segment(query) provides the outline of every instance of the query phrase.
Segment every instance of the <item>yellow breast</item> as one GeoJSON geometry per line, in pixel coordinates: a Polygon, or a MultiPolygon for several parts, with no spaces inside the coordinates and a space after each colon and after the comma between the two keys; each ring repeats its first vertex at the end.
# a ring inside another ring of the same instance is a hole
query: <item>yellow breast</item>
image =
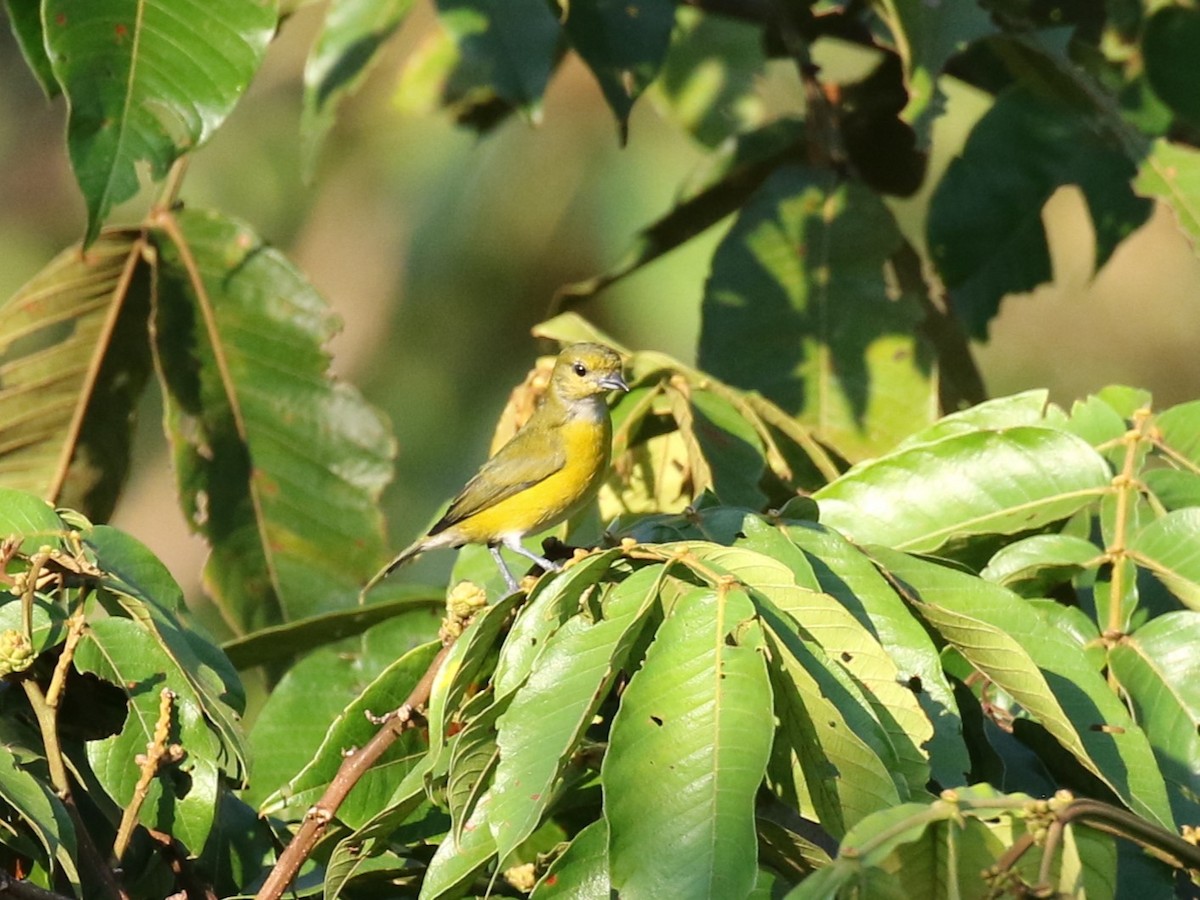
{"type": "Polygon", "coordinates": [[[566,519],[590,500],[598,489],[608,467],[611,444],[611,423],[605,414],[600,421],[589,419],[576,419],[558,427],[564,446],[565,465],[546,479],[457,524],[454,529],[469,542],[488,543],[497,541],[505,535],[527,535],[550,527],[566,519]]]}

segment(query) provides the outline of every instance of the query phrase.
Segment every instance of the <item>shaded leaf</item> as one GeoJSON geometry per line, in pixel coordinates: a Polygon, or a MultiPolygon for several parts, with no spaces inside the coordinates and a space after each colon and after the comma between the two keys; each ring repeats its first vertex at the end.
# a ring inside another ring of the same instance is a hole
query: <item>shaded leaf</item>
{"type": "Polygon", "coordinates": [[[632,896],[732,897],[745,895],[753,887],[757,867],[753,812],[754,796],[763,777],[772,738],[771,690],[761,646],[762,637],[750,599],[741,590],[719,591],[701,587],[682,596],[660,628],[640,670],[630,680],[613,723],[602,772],[613,890],[632,896]]]}
{"type": "Polygon", "coordinates": [[[814,430],[816,438],[836,448],[845,458],[858,459],[891,446],[919,425],[932,421],[937,405],[937,390],[923,342],[911,336],[920,314],[911,297],[895,297],[884,270],[890,256],[901,247],[902,239],[888,210],[875,195],[857,183],[839,183],[831,172],[790,165],[776,170],[741,210],[736,221],[716,251],[703,302],[699,357],[700,367],[735,386],[760,392],[814,430]]]}
{"type": "Polygon", "coordinates": [[[331,0],[327,7],[321,29],[314,42],[304,68],[304,92],[301,126],[302,145],[306,169],[311,173],[324,136],[333,125],[340,102],[359,87],[373,65],[378,61],[381,48],[402,23],[412,5],[412,0],[331,0]]]}
{"type": "Polygon", "coordinates": [[[1074,575],[1088,567],[1098,567],[1104,560],[1103,551],[1088,540],[1065,534],[1048,534],[1032,536],[1007,544],[996,553],[980,573],[980,577],[1017,591],[1026,596],[1045,596],[1047,587],[1070,580],[1074,575]]]}
{"type": "Polygon", "coordinates": [[[821,521],[860,543],[876,542],[916,552],[933,551],[956,539],[989,534],[1015,534],[1065,518],[1096,501],[1109,490],[1109,469],[1097,453],[1079,437],[1047,428],[1019,427],[1000,431],[968,432],[862,463],[813,495],[819,504],[821,521]]]}
{"type": "Polygon", "coordinates": [[[728,137],[746,132],[762,116],[762,101],[756,94],[757,82],[766,64],[761,26],[732,19],[721,19],[680,5],[676,11],[676,25],[661,72],[651,88],[651,95],[667,113],[704,145],[714,148],[728,137]]]}
{"type": "Polygon", "coordinates": [[[393,443],[383,419],[351,386],[329,379],[324,344],[337,326],[324,302],[285,257],[262,244],[246,227],[215,215],[185,211],[166,233],[161,234],[160,296],[156,312],[156,360],[166,389],[167,421],[183,508],[191,527],[208,538],[213,551],[205,570],[206,583],[228,624],[238,634],[355,604],[359,590],[384,556],[383,524],[376,503],[389,474],[393,443]]]}
{"type": "Polygon", "coordinates": [[[1131,536],[1128,546],[1130,557],[1140,566],[1148,569],[1157,577],[1185,604],[1194,609],[1200,608],[1200,507],[1189,507],[1171,512],[1150,522],[1131,536]]]}
{"type": "Polygon", "coordinates": [[[570,43],[594,74],[609,105],[617,119],[621,134],[625,134],[632,105],[656,76],[666,54],[674,21],[674,3],[669,0],[636,0],[632,3],[613,0],[572,0],[562,4],[564,12],[563,26],[570,43]]]}
{"type": "Polygon", "coordinates": [[[102,0],[81,4],[68,0],[44,0],[45,41],[56,78],[69,101],[67,141],[72,165],[88,208],[86,243],[91,243],[112,207],[134,195],[138,189],[137,164],[146,163],[155,179],[162,178],[175,160],[208,140],[232,110],[258,68],[276,26],[275,0],[185,0],[102,0]]]}
{"type": "Polygon", "coordinates": [[[1130,185],[1136,167],[1106,124],[1083,105],[1021,87],[1005,90],[975,127],[960,156],[951,163],[932,199],[928,227],[930,250],[961,319],[971,336],[982,339],[1005,294],[1028,291],[1051,279],[1050,255],[1040,211],[1052,193],[1062,185],[1078,185],[1087,201],[1096,235],[1096,265],[1102,267],[1120,242],[1148,219],[1152,204],[1134,194],[1130,185]]]}
{"type": "Polygon", "coordinates": [[[31,491],[57,503],[78,508],[91,518],[104,519],[110,515],[128,471],[134,413],[150,371],[148,340],[149,286],[140,263],[144,245],[139,231],[108,231],[85,252],[77,245],[63,252],[0,307],[0,474],[6,485],[31,491]]]}
{"type": "Polygon", "coordinates": [[[27,64],[48,99],[52,99],[62,92],[55,76],[45,45],[41,16],[41,4],[35,0],[4,0],[4,5],[7,12],[12,30],[27,64]]]}
{"type": "Polygon", "coordinates": [[[1200,127],[1200,100],[1196,92],[1194,61],[1200,49],[1200,10],[1181,6],[1168,5],[1157,8],[1146,20],[1142,34],[1142,51],[1147,77],[1154,91],[1175,113],[1193,127],[1200,127]]]}
{"type": "Polygon", "coordinates": [[[496,125],[515,109],[529,119],[539,121],[543,94],[560,56],[561,29],[548,4],[540,0],[438,0],[437,4],[442,33],[432,34],[406,64],[396,98],[404,109],[419,111],[441,106],[448,108],[459,122],[483,131],[496,125]]]}
{"type": "Polygon", "coordinates": [[[992,32],[994,27],[986,10],[974,2],[956,3],[945,6],[932,6],[920,0],[876,0],[875,4],[892,33],[894,44],[903,62],[909,98],[902,117],[910,123],[920,123],[918,131],[927,133],[935,116],[940,110],[938,81],[947,61],[972,42],[992,32]]]}
{"type": "MultiPolygon", "coordinates": [[[[19,766],[17,759],[4,743],[0,741],[0,799],[33,834],[46,853],[49,862],[66,876],[78,897],[80,893],[80,877],[74,861],[77,857],[76,836],[71,817],[60,799],[47,786],[19,766]]],[[[6,821],[6,831],[13,826],[6,821]]]]}
{"type": "Polygon", "coordinates": [[[404,615],[413,615],[417,631],[427,631],[421,640],[432,639],[440,622],[440,613],[444,608],[443,589],[417,585],[396,584],[389,586],[386,592],[390,599],[380,599],[368,604],[263,629],[225,643],[222,648],[232,664],[239,669],[281,661],[310,650],[356,635],[377,624],[404,615]]]}

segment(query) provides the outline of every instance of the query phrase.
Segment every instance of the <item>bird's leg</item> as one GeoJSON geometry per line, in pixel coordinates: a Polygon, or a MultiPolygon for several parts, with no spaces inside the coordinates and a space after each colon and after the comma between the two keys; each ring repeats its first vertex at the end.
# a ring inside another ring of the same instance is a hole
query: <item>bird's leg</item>
{"type": "Polygon", "coordinates": [[[498,546],[494,544],[489,544],[488,547],[493,557],[505,580],[509,593],[515,592],[519,589],[519,585],[509,569],[503,558],[500,550],[498,546]]]}
{"type": "Polygon", "coordinates": [[[502,539],[502,543],[511,550],[531,560],[547,572],[561,572],[563,567],[559,564],[541,556],[525,548],[521,543],[519,538],[514,536],[507,536],[502,539]]]}

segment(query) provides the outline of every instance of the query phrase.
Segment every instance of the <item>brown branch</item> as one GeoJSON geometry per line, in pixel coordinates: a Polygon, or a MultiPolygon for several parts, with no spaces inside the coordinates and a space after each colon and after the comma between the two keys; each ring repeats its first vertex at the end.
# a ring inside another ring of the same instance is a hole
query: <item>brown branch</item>
{"type": "Polygon", "coordinates": [[[43,900],[72,900],[63,895],[47,890],[26,881],[12,878],[8,873],[0,871],[0,900],[43,900]]]}
{"type": "Polygon", "coordinates": [[[435,677],[455,641],[451,636],[445,643],[402,705],[385,718],[381,728],[364,747],[346,756],[338,771],[317,803],[307,811],[302,825],[279,859],[256,896],[256,900],[279,900],[317,844],[348,794],[379,758],[419,717],[430,696],[435,677]]]}

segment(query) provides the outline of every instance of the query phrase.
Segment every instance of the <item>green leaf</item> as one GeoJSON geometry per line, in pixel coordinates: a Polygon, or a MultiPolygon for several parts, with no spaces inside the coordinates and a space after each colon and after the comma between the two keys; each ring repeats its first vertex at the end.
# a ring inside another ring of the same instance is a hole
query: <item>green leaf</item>
{"type": "Polygon", "coordinates": [[[1175,113],[1192,127],[1200,127],[1200,102],[1195,89],[1194,61],[1200,49],[1200,10],[1181,6],[1165,5],[1159,7],[1145,22],[1142,34],[1142,51],[1147,77],[1154,91],[1175,113]]]}
{"type": "Polygon", "coordinates": [[[1007,544],[994,555],[980,574],[982,578],[1017,591],[1024,596],[1046,596],[1046,590],[1053,585],[1068,581],[1076,574],[1089,567],[1096,568],[1104,562],[1104,552],[1091,542],[1082,538],[1064,534],[1046,534],[1032,536],[1007,544]]]}
{"type": "Polygon", "coordinates": [[[974,129],[960,157],[952,161],[932,199],[928,227],[930,251],[969,335],[983,340],[1005,294],[1029,291],[1052,278],[1049,249],[1041,216],[1043,206],[1058,187],[1070,184],[1081,188],[1092,216],[1096,239],[1096,266],[1103,266],[1120,242],[1148,219],[1153,204],[1133,193],[1130,183],[1136,168],[1107,122],[1082,105],[1021,86],[1004,91],[974,129]]]}
{"type": "Polygon", "coordinates": [[[1158,434],[1158,441],[1170,456],[1179,457],[1191,464],[1188,468],[1192,471],[1200,471],[1200,401],[1193,401],[1169,408],[1155,418],[1158,434]]]}
{"type": "Polygon", "coordinates": [[[146,162],[154,179],[161,179],[176,159],[208,140],[227,117],[255,74],[276,28],[275,0],[188,0],[98,0],[81,5],[71,0],[45,0],[42,7],[46,44],[55,75],[69,102],[68,151],[89,212],[85,244],[91,243],[112,207],[134,195],[138,189],[137,164],[146,162]]]}
{"type": "Polygon", "coordinates": [[[1144,158],[1135,183],[1135,189],[1143,196],[1159,199],[1172,209],[1181,228],[1190,241],[1194,251],[1200,248],[1200,205],[1196,199],[1200,192],[1200,151],[1186,145],[1173,143],[1160,139],[1155,142],[1151,150],[1144,158]]]}
{"type": "Polygon", "coordinates": [[[412,5],[412,0],[332,0],[327,7],[323,23],[310,51],[304,70],[304,93],[301,126],[302,145],[306,170],[311,173],[322,141],[335,120],[337,109],[344,98],[358,88],[380,56],[381,48],[402,23],[412,5]]]}
{"type": "Polygon", "coordinates": [[[896,765],[895,751],[867,702],[844,671],[839,669],[819,645],[803,639],[788,618],[767,608],[763,614],[770,634],[768,645],[772,649],[771,672],[775,709],[779,724],[769,775],[774,789],[788,805],[795,805],[801,814],[815,817],[828,833],[838,836],[869,813],[892,807],[906,798],[907,792],[893,775],[896,765]]]}
{"type": "Polygon", "coordinates": [[[746,540],[733,548],[693,545],[695,555],[737,577],[750,589],[757,605],[761,593],[791,624],[771,623],[774,630],[796,630],[803,638],[814,640],[830,658],[840,660],[840,666],[857,685],[849,692],[862,694],[886,735],[880,753],[887,756],[890,770],[912,790],[922,790],[929,778],[929,755],[920,748],[934,735],[932,726],[907,683],[910,676],[902,673],[872,632],[838,600],[821,592],[806,557],[783,533],[755,517],[745,517],[746,540]],[[756,552],[749,552],[741,547],[752,547],[756,552]]]}
{"type": "MultiPolygon", "coordinates": [[[[986,784],[956,790],[926,804],[912,803],[879,812],[860,823],[845,837],[837,859],[808,878],[787,895],[787,900],[810,900],[839,897],[903,898],[916,897],[973,897],[986,895],[995,885],[987,873],[1001,854],[1028,831],[1023,820],[1032,798],[1024,795],[1001,795],[986,784]]],[[[1064,841],[1068,845],[1059,872],[1047,871],[1067,896],[1079,896],[1080,859],[1073,836],[1064,841]]],[[[1034,883],[1041,876],[1029,854],[1014,858],[1012,876],[1024,883],[1034,883]]],[[[1114,860],[1110,851],[1106,860],[1099,860],[1088,848],[1088,866],[1097,863],[1100,872],[1107,861],[1110,877],[1114,860]]]]}
{"type": "Polygon", "coordinates": [[[1046,424],[1049,393],[1046,389],[1034,389],[1006,397],[994,398],[946,415],[897,444],[894,450],[908,449],[922,445],[935,443],[953,435],[978,431],[993,431],[1020,426],[1040,426],[1046,424]]]}
{"type": "Polygon", "coordinates": [[[486,818],[491,800],[490,790],[480,798],[471,817],[457,837],[452,831],[439,844],[422,881],[418,900],[437,900],[461,896],[470,882],[496,855],[495,843],[490,830],[486,825],[486,818]]]}
{"type": "Polygon", "coordinates": [[[44,544],[61,550],[64,546],[63,539],[68,529],[51,504],[39,497],[25,491],[0,486],[0,537],[17,536],[24,538],[19,549],[26,554],[35,553],[44,544]]]}
{"type": "MultiPolygon", "coordinates": [[[[431,642],[413,649],[381,672],[333,720],[315,754],[285,786],[261,804],[260,814],[299,818],[322,794],[342,763],[346,751],[364,746],[381,728],[367,714],[379,715],[394,710],[417,684],[440,649],[438,642],[431,642]]],[[[358,827],[376,813],[395,785],[416,766],[428,749],[427,739],[415,728],[406,730],[358,782],[338,811],[339,819],[352,827],[358,827]]],[[[261,747],[265,736],[256,724],[255,745],[261,747]]]]}
{"type": "Polygon", "coordinates": [[[1200,608],[1200,507],[1191,507],[1174,511],[1152,521],[1133,535],[1128,544],[1129,556],[1140,566],[1149,570],[1158,578],[1185,604],[1193,609],[1200,608]]]}
{"type": "Polygon", "coordinates": [[[708,148],[715,148],[728,137],[746,132],[762,116],[762,102],[755,91],[766,63],[761,25],[707,15],[698,10],[681,6],[676,9],[676,25],[661,72],[651,88],[651,96],[677,122],[708,148]]]}
{"type": "Polygon", "coordinates": [[[451,647],[434,678],[425,716],[431,750],[436,756],[444,749],[450,730],[451,718],[478,683],[486,680],[488,675],[487,666],[493,659],[493,652],[499,637],[508,624],[513,610],[524,599],[521,593],[512,593],[476,614],[471,624],[463,634],[451,647]]]}
{"type": "Polygon", "coordinates": [[[528,679],[517,690],[498,723],[497,742],[500,756],[492,789],[492,801],[488,822],[502,859],[532,834],[553,797],[553,788],[576,749],[639,634],[646,615],[658,597],[657,587],[664,573],[660,566],[643,568],[612,589],[601,603],[602,618],[595,620],[584,611],[570,618],[549,638],[528,679]]]}
{"type": "Polygon", "coordinates": [[[667,52],[674,21],[674,3],[669,0],[636,0],[629,2],[614,0],[571,0],[562,4],[564,13],[563,27],[570,43],[594,74],[609,105],[615,114],[622,136],[626,133],[629,116],[635,101],[656,76],[667,52]]]}
{"type": "Polygon", "coordinates": [[[762,509],[766,503],[766,497],[759,485],[766,468],[765,450],[759,435],[736,406],[711,391],[695,390],[690,394],[691,412],[691,428],[711,474],[711,484],[692,484],[696,493],[709,487],[726,505],[762,509]]]}
{"type": "MultiPolygon", "coordinates": [[[[866,555],[836,532],[815,524],[788,526],[787,537],[806,554],[821,590],[833,597],[877,639],[895,666],[895,681],[913,692],[934,732],[925,746],[933,778],[944,788],[962,784],[971,766],[962,734],[962,723],[952,688],[943,669],[938,651],[926,630],[887,583],[866,555]]],[[[907,709],[907,702],[890,699],[890,705],[897,709],[907,709]]],[[[914,739],[919,747],[925,731],[915,730],[914,739]]],[[[807,628],[807,614],[802,623],[807,628]]]]}
{"type": "Polygon", "coordinates": [[[1158,616],[1110,648],[1108,659],[1111,670],[1133,703],[1135,715],[1150,740],[1164,778],[1171,789],[1171,800],[1177,821],[1196,822],[1200,809],[1200,661],[1195,651],[1200,634],[1200,614],[1190,611],[1177,611],[1158,616]]]}
{"type": "Polygon", "coordinates": [[[754,830],[754,796],[762,780],[772,740],[771,690],[761,646],[762,637],[751,599],[740,590],[718,591],[701,587],[682,596],[660,628],[642,666],[628,684],[613,724],[602,771],[613,890],[632,896],[738,897],[747,894],[755,883],[757,849],[754,830]]]}
{"type": "Polygon", "coordinates": [[[45,44],[41,15],[41,4],[32,0],[5,0],[4,5],[8,15],[13,33],[16,38],[26,63],[48,99],[53,99],[61,93],[61,89],[54,74],[45,44]]]}
{"type": "Polygon", "coordinates": [[[284,256],[262,244],[246,227],[215,215],[185,211],[167,233],[157,235],[161,244],[160,295],[155,317],[157,362],[166,391],[167,420],[183,507],[191,527],[208,538],[213,550],[205,571],[206,583],[228,624],[238,634],[356,604],[358,591],[384,556],[383,524],[376,502],[389,476],[393,443],[382,417],[354,389],[327,376],[328,356],[321,345],[333,335],[337,324],[322,299],[284,256]]]}
{"type": "Polygon", "coordinates": [[[203,847],[212,828],[226,754],[223,743],[205,715],[205,702],[179,661],[167,653],[151,632],[129,619],[112,617],[91,621],[75,652],[74,665],[119,687],[127,696],[128,712],[122,731],[113,736],[87,744],[88,760],[100,783],[120,808],[130,805],[140,773],[136,759],[153,740],[160,711],[160,692],[165,689],[172,691],[170,741],[181,744],[187,753],[182,762],[160,769],[150,786],[148,797],[138,813],[140,823],[169,832],[193,849],[203,847]]]}
{"type": "Polygon", "coordinates": [[[188,680],[207,720],[221,738],[223,754],[220,761],[224,774],[235,780],[244,780],[246,754],[244,750],[240,716],[245,706],[245,695],[237,674],[221,651],[195,630],[184,628],[172,611],[183,607],[182,591],[166,568],[151,551],[131,536],[109,526],[96,526],[82,534],[105,574],[100,581],[105,589],[113,594],[125,613],[140,624],[174,662],[180,675],[188,680]]]}
{"type": "Polygon", "coordinates": [[[924,358],[926,345],[911,336],[920,314],[912,296],[894,297],[886,279],[886,263],[903,243],[890,213],[874,193],[854,182],[839,183],[832,173],[790,165],[777,169],[745,205],[715,253],[703,300],[699,358],[701,368],[739,388],[757,390],[814,429],[815,436],[848,458],[859,459],[889,447],[921,425],[930,422],[937,405],[937,385],[924,358]]]}
{"type": "Polygon", "coordinates": [[[501,649],[492,682],[497,698],[509,697],[529,676],[536,660],[543,651],[553,633],[579,609],[583,597],[604,578],[612,564],[622,555],[618,547],[588,557],[551,579],[541,579],[511,627],[501,649]]]}
{"type": "Polygon", "coordinates": [[[1095,502],[1109,490],[1110,470],[1098,454],[1079,437],[1047,428],[1020,427],[999,431],[968,432],[885,456],[857,466],[813,495],[819,505],[821,522],[839,530],[858,543],[880,543],[915,552],[935,551],[954,540],[990,534],[1016,534],[1060,520],[1095,502]]]}
{"type": "Polygon", "coordinates": [[[282,661],[311,650],[361,633],[377,624],[401,616],[409,617],[422,641],[433,638],[440,623],[440,613],[444,608],[443,589],[420,585],[395,584],[387,586],[386,593],[395,599],[377,600],[368,604],[263,629],[223,644],[222,649],[235,667],[241,670],[264,664],[282,661]]]}
{"type": "Polygon", "coordinates": [[[607,847],[608,843],[608,830],[606,821],[602,818],[589,824],[578,833],[564,851],[552,863],[535,887],[531,895],[531,900],[551,900],[558,897],[567,900],[608,900],[611,896],[607,847]]]}
{"type": "MultiPolygon", "coordinates": [[[[76,896],[80,896],[80,877],[74,861],[77,857],[76,836],[72,820],[67,809],[52,790],[19,766],[17,759],[6,745],[0,741],[0,800],[15,813],[16,817],[32,831],[38,843],[45,849],[48,861],[64,874],[74,889],[76,896]]],[[[12,821],[5,821],[5,831],[13,828],[12,821]]]]}
{"type": "Polygon", "coordinates": [[[1200,507],[1200,473],[1164,468],[1142,472],[1141,479],[1147,491],[1167,510],[1172,511],[1189,507],[1200,507]]]}
{"type": "Polygon", "coordinates": [[[91,518],[104,519],[110,516],[128,471],[134,414],[150,371],[147,331],[149,288],[141,258],[145,243],[137,231],[108,231],[85,252],[77,245],[63,252],[0,307],[0,475],[6,485],[31,491],[57,503],[78,508],[91,518]]]}
{"type": "Polygon", "coordinates": [[[940,93],[939,78],[947,61],[974,41],[992,32],[994,27],[987,11],[976,3],[955,3],[945,7],[929,5],[921,0],[876,0],[875,4],[892,33],[894,44],[903,61],[909,98],[902,116],[906,122],[918,123],[918,131],[927,132],[941,104],[936,101],[940,93]]]}
{"type": "MultiPolygon", "coordinates": [[[[489,703],[482,711],[470,716],[454,743],[448,765],[445,804],[450,814],[456,836],[460,836],[480,797],[492,785],[493,775],[499,756],[496,723],[508,706],[508,700],[489,703]]],[[[472,699],[472,704],[486,701],[489,695],[482,692],[472,699]]]]}
{"type": "Polygon", "coordinates": [[[1164,784],[1145,735],[1076,642],[1040,615],[1036,608],[1014,593],[976,577],[879,547],[870,552],[885,568],[904,597],[938,634],[1034,717],[1076,760],[1110,787],[1134,811],[1170,829],[1174,827],[1164,784]]]}

